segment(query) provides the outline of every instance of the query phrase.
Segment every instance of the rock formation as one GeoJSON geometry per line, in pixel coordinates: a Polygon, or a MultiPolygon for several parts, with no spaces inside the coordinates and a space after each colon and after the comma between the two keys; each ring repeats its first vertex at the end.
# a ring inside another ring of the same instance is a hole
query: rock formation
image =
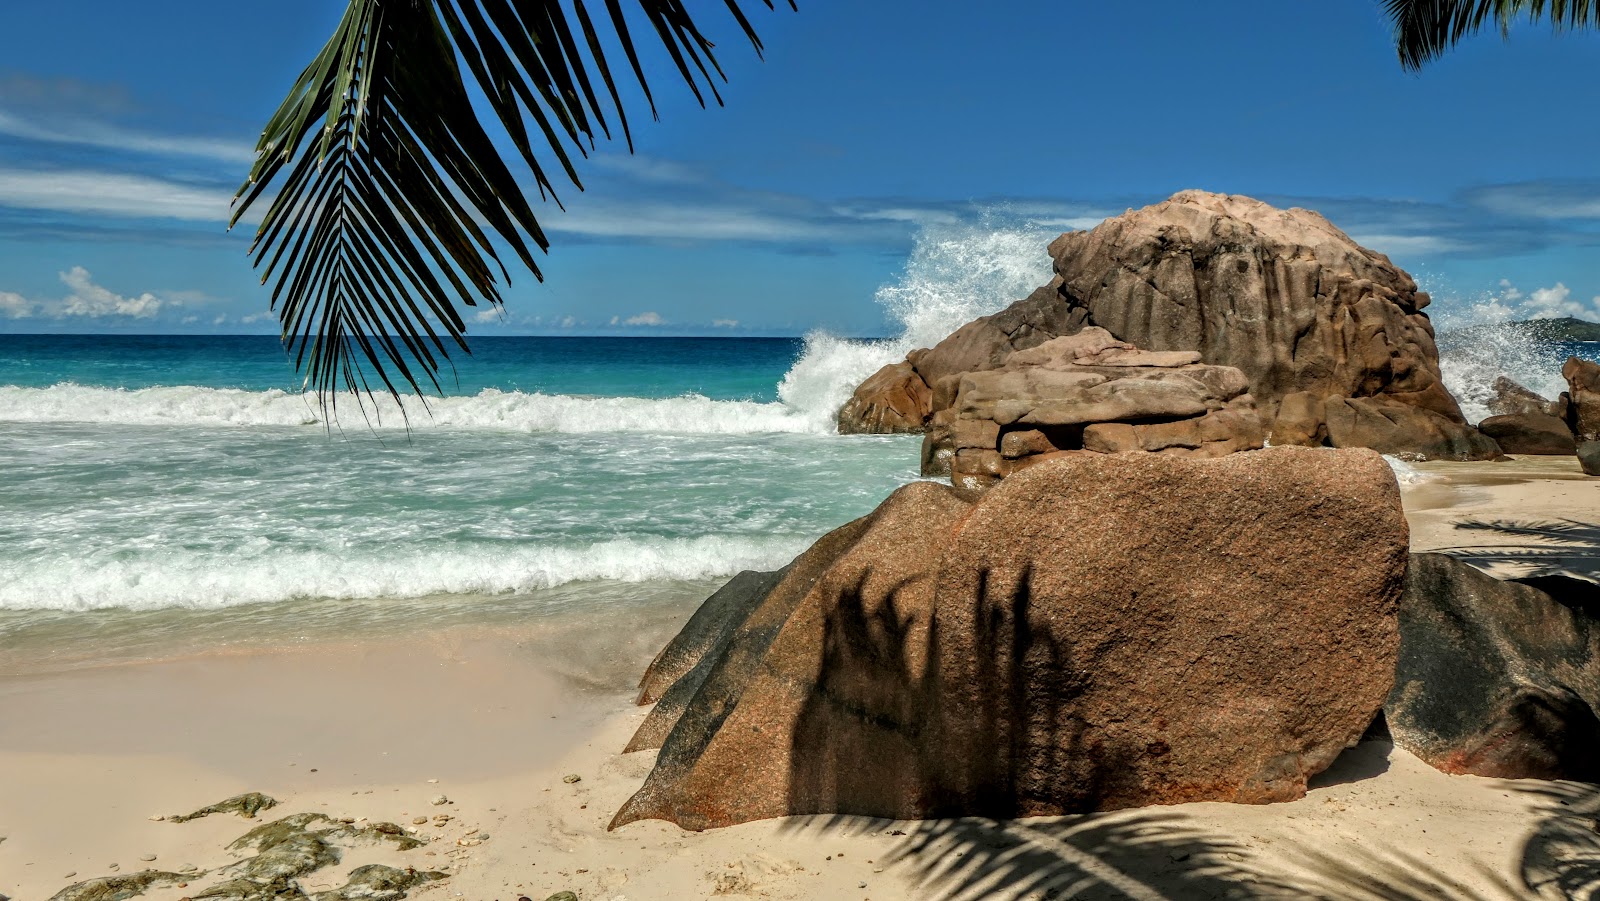
{"type": "Polygon", "coordinates": [[[1573,579],[1543,578],[1538,587],[1497,579],[1439,553],[1412,556],[1400,608],[1401,650],[1394,689],[1384,709],[1395,742],[1444,772],[1506,778],[1600,780],[1600,612],[1600,587],[1573,579]]]}
{"type": "Polygon", "coordinates": [[[1537,455],[1573,455],[1577,452],[1574,437],[1565,421],[1547,413],[1535,412],[1524,412],[1492,416],[1479,423],[1478,429],[1494,440],[1505,453],[1537,455]]]}
{"type": "Polygon", "coordinates": [[[1562,367],[1562,374],[1569,384],[1567,420],[1579,443],[1600,440],[1600,364],[1571,356],[1562,367]]]}
{"type": "Polygon", "coordinates": [[[1109,219],[1091,231],[1064,234],[1049,247],[1056,274],[1053,281],[1010,309],[965,326],[932,349],[913,352],[903,364],[879,372],[841,412],[840,431],[871,430],[876,413],[899,404],[896,422],[916,419],[898,398],[927,396],[924,423],[953,404],[961,374],[997,369],[1014,353],[1095,324],[1119,339],[1152,351],[1199,352],[1202,362],[1243,370],[1274,444],[1361,446],[1420,458],[1487,459],[1500,455],[1495,443],[1471,427],[1442,383],[1426,293],[1384,256],[1362,247],[1313,211],[1277,209],[1249,198],[1187,191],[1159,204],[1109,219]]]}
{"type": "Polygon", "coordinates": [[[1212,457],[1262,447],[1263,432],[1242,371],[1200,363],[1196,352],[1144,352],[1094,326],[1011,354],[999,368],[962,374],[953,406],[936,414],[924,441],[924,458],[935,457],[934,469],[951,471],[953,484],[968,488],[985,488],[1005,476],[1064,453],[1113,453],[1150,452],[1189,457],[1212,457]]]}
{"type": "Polygon", "coordinates": [[[667,724],[655,769],[612,826],[658,817],[695,830],[790,814],[835,812],[902,818],[965,814],[1006,817],[1209,800],[1260,803],[1301,797],[1306,781],[1359,736],[1390,692],[1398,644],[1395,607],[1404,576],[1407,534],[1393,474],[1372,452],[1276,448],[1205,461],[1158,455],[1061,457],[1032,466],[981,494],[921,481],[898,490],[873,513],[819,540],[756,605],[729,605],[728,640],[685,673],[692,696],[667,724]]]}
{"type": "Polygon", "coordinates": [[[1551,401],[1503,375],[1497,377],[1491,386],[1492,395],[1486,405],[1491,415],[1540,414],[1562,417],[1565,402],[1551,401]]]}

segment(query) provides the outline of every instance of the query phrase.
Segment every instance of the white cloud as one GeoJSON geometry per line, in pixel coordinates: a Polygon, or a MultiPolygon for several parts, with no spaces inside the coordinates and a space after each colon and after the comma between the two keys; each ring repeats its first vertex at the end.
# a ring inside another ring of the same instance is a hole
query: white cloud
{"type": "Polygon", "coordinates": [[[713,327],[722,328],[735,328],[739,326],[739,321],[735,319],[714,319],[711,324],[713,327]]]}
{"type": "Polygon", "coordinates": [[[17,293],[0,291],[0,316],[11,319],[17,319],[28,318],[32,313],[34,304],[17,293]]]}
{"type": "Polygon", "coordinates": [[[93,282],[90,273],[81,266],[76,266],[66,272],[60,273],[60,279],[72,292],[61,301],[57,315],[65,317],[78,317],[99,318],[105,316],[122,316],[138,319],[146,319],[155,316],[165,304],[163,300],[147,292],[134,297],[119,295],[93,282]]]}
{"type": "Polygon", "coordinates": [[[262,311],[240,317],[239,321],[243,324],[253,324],[257,322],[275,320],[277,315],[269,311],[262,311]]]}
{"type": "Polygon", "coordinates": [[[1548,288],[1539,288],[1525,293],[1507,279],[1501,279],[1500,292],[1473,304],[1465,314],[1471,322],[1495,322],[1572,317],[1600,322],[1600,297],[1594,298],[1587,303],[1574,299],[1570,288],[1560,281],[1548,288]]]}
{"type": "Polygon", "coordinates": [[[472,318],[473,323],[492,323],[502,321],[503,317],[500,309],[493,307],[476,311],[472,318]]]}
{"type": "Polygon", "coordinates": [[[658,313],[654,311],[648,311],[628,318],[622,321],[622,325],[656,327],[666,324],[666,320],[658,313]]]}
{"type": "Polygon", "coordinates": [[[133,296],[120,295],[94,282],[91,273],[81,266],[76,266],[57,275],[70,292],[60,300],[34,301],[12,292],[0,292],[0,315],[14,319],[37,315],[55,319],[78,318],[96,319],[114,317],[133,319],[150,319],[166,308],[182,306],[182,302],[162,298],[148,292],[133,296]]]}
{"type": "Polygon", "coordinates": [[[0,206],[64,212],[147,218],[169,218],[192,221],[226,222],[233,193],[225,189],[206,188],[144,176],[85,170],[42,170],[0,169],[0,206]]]}
{"type": "Polygon", "coordinates": [[[558,325],[563,328],[573,328],[577,323],[576,317],[572,315],[566,315],[559,320],[558,325]]]}

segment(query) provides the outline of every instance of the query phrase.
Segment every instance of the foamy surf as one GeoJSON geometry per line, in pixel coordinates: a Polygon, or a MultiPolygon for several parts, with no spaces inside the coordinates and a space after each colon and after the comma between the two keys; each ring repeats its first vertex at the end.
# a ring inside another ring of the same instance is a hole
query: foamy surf
{"type": "MultiPolygon", "coordinates": [[[[486,389],[475,395],[433,398],[425,405],[409,400],[404,411],[388,396],[367,400],[369,415],[365,420],[352,399],[343,399],[337,418],[346,427],[370,425],[382,429],[439,429],[569,433],[650,432],[685,434],[820,433],[832,430],[831,418],[778,403],[714,400],[698,395],[656,399],[631,397],[578,397],[486,389]]],[[[239,427],[264,426],[322,426],[324,420],[313,396],[275,390],[257,391],[181,386],[127,390],[64,384],[45,388],[0,387],[0,421],[44,423],[91,423],[125,425],[239,427]]]]}
{"type": "Polygon", "coordinates": [[[180,549],[90,557],[28,558],[11,563],[0,583],[0,610],[212,609],[289,600],[415,598],[436,595],[494,595],[530,592],[578,582],[606,580],[633,583],[727,578],[744,569],[776,570],[802,551],[810,541],[797,537],[704,536],[696,538],[631,538],[593,543],[544,546],[509,542],[503,546],[393,547],[381,552],[342,549],[283,549],[256,556],[187,554],[180,549]]]}

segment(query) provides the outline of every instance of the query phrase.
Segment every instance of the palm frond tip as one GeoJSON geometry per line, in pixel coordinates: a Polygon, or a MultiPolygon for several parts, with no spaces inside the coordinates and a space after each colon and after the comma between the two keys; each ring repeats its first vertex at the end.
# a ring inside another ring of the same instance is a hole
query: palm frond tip
{"type": "MultiPolygon", "coordinates": [[[[260,203],[266,206],[250,250],[281,321],[283,339],[306,383],[326,404],[333,391],[370,392],[372,378],[391,396],[440,389],[438,375],[453,349],[468,352],[461,306],[502,305],[500,285],[511,277],[497,244],[542,281],[532,247],[548,252],[549,241],[527,196],[474,109],[464,68],[528,171],[541,199],[560,201],[543,159],[552,156],[568,182],[583,190],[571,150],[584,157],[600,135],[611,137],[612,115],[631,151],[632,136],[618,84],[607,60],[604,33],[582,0],[351,0],[332,37],[301,74],[259,138],[257,162],[235,198],[230,228],[260,203]]],[[[725,79],[712,48],[681,0],[633,0],[696,99],[721,101],[715,81],[725,79]]],[[[654,117],[657,109],[621,0],[603,1],[611,39],[626,57],[654,117]]],[[[737,0],[723,1],[758,54],[763,45],[737,0]]]]}

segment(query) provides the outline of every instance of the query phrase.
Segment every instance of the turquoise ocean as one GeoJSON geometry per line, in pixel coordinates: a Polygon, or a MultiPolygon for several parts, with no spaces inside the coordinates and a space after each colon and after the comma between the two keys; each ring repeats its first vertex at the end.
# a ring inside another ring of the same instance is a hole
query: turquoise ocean
{"type": "MultiPolygon", "coordinates": [[[[855,384],[878,367],[1026,294],[1049,276],[1044,231],[924,236],[900,279],[877,294],[895,335],[868,341],[834,338],[478,337],[447,379],[448,395],[398,409],[385,400],[366,416],[347,403],[335,423],[325,422],[274,336],[0,335],[0,675],[218,648],[572,617],[622,632],[646,621],[678,621],[723,580],[741,570],[778,568],[827,531],[871,510],[895,487],[917,478],[919,437],[836,435],[834,413],[855,384]]],[[[1447,376],[1472,417],[1493,377],[1504,372],[1548,394],[1566,353],[1595,357],[1595,347],[1486,343],[1479,335],[1469,346],[1444,345],[1447,376]]]]}

